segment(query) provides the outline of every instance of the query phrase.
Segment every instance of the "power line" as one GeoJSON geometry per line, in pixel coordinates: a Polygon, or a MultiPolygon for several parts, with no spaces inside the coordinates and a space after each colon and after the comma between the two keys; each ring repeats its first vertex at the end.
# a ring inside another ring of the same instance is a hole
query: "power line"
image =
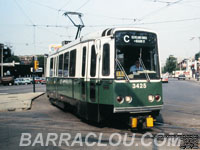
{"type": "MultiPolygon", "coordinates": [[[[140,21],[144,20],[145,18],[159,12],[159,11],[163,11],[162,10],[173,5],[181,2],[182,1],[184,0],[178,0],[174,2],[164,2],[167,3],[167,5],[158,9],[148,13],[148,14],[145,15],[138,19],[140,21]]],[[[154,0],[154,2],[161,2],[160,0],[154,0]]],[[[165,1],[162,1],[163,2],[165,1]]]]}
{"type": "Polygon", "coordinates": [[[62,9],[66,7],[72,0],[68,0],[62,7],[61,6],[59,10],[58,8],[58,11],[62,11],[62,9]]]}
{"type": "Polygon", "coordinates": [[[74,11],[77,11],[84,7],[90,0],[88,0],[77,9],[74,11]]]}
{"type": "MultiPolygon", "coordinates": [[[[191,21],[200,20],[200,18],[186,18],[188,19],[184,19],[168,20],[164,21],[150,22],[136,23],[133,25],[138,25],[153,24],[158,24],[169,23],[184,22],[191,21]]],[[[39,27],[54,28],[68,28],[75,27],[71,25],[69,26],[63,25],[59,25],[45,24],[37,24],[35,25],[34,26],[39,27]]],[[[106,25],[86,25],[86,27],[96,27],[111,26],[119,26],[121,25],[117,25],[115,24],[116,25],[112,25],[106,24],[108,25],[104,24],[106,25]]],[[[32,27],[33,25],[28,25],[24,24],[24,25],[22,24],[20,25],[27,26],[28,26],[32,27]]],[[[128,25],[132,25],[130,24],[120,24],[123,26],[128,25]]]]}
{"type": "Polygon", "coordinates": [[[61,7],[58,9],[56,20],[56,26],[58,24],[58,20],[60,12],[61,10],[62,12],[62,9],[66,7],[71,1],[72,0],[68,0],[67,3],[66,3],[61,7]]]}
{"type": "Polygon", "coordinates": [[[128,21],[133,20],[138,20],[136,18],[132,18],[122,17],[116,17],[104,15],[97,14],[91,13],[84,13],[84,14],[92,16],[95,16],[107,18],[117,20],[130,20],[128,21]]]}
{"type": "Polygon", "coordinates": [[[27,1],[37,5],[42,6],[55,11],[58,11],[58,9],[52,7],[39,2],[31,1],[33,0],[29,0],[27,1]]]}
{"type": "MultiPolygon", "coordinates": [[[[151,22],[137,23],[133,25],[144,25],[153,24],[157,24],[172,23],[182,22],[191,21],[200,20],[200,18],[190,18],[186,19],[182,19],[172,20],[165,21],[151,22]]],[[[85,27],[96,27],[111,26],[125,26],[129,25],[129,26],[132,24],[123,24],[119,25],[89,25],[85,27]]]]}
{"type": "Polygon", "coordinates": [[[34,23],[31,18],[27,15],[23,9],[19,4],[17,1],[18,0],[14,0],[16,4],[20,10],[29,21],[29,23],[30,21],[33,26],[34,24],[34,23]]]}
{"type": "Polygon", "coordinates": [[[48,29],[48,28],[43,27],[39,27],[39,29],[41,29],[51,33],[60,37],[65,37],[72,38],[72,36],[63,35],[48,29]]]}
{"type": "Polygon", "coordinates": [[[147,23],[149,22],[145,23],[138,23],[141,24],[156,24],[169,23],[173,23],[180,22],[191,21],[200,20],[200,18],[189,18],[187,19],[172,20],[165,21],[155,22],[151,22],[147,23]]]}
{"type": "MultiPolygon", "coordinates": [[[[73,27],[73,26],[59,25],[43,24],[35,24],[37,25],[33,25],[37,27],[41,27],[54,28],[66,28],[73,27]]],[[[32,25],[25,25],[28,26],[34,26],[32,25]]]]}

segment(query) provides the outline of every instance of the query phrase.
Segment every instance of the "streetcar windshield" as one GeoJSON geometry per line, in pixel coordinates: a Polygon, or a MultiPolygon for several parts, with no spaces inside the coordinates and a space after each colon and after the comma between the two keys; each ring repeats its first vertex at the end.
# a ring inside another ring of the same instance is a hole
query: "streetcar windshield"
{"type": "Polygon", "coordinates": [[[152,79],[160,79],[160,71],[158,55],[157,42],[156,34],[147,32],[125,31],[119,31],[115,33],[115,40],[116,58],[115,62],[116,62],[115,68],[116,72],[115,77],[116,75],[116,79],[126,79],[127,76],[129,80],[152,79]]]}

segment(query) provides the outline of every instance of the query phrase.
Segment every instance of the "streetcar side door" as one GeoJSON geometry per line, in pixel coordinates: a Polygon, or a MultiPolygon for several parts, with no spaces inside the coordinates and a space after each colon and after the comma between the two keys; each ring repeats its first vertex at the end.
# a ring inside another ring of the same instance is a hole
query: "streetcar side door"
{"type": "Polygon", "coordinates": [[[99,102],[98,95],[99,93],[98,78],[99,65],[98,56],[95,44],[95,41],[90,41],[88,45],[87,69],[86,85],[87,109],[87,118],[90,120],[98,121],[99,111],[98,107],[99,102]]]}
{"type": "Polygon", "coordinates": [[[93,104],[97,104],[98,102],[98,87],[96,83],[97,83],[98,77],[98,60],[95,46],[95,42],[94,41],[90,41],[89,44],[89,50],[87,70],[87,85],[88,89],[87,93],[88,97],[88,102],[93,104]]]}
{"type": "Polygon", "coordinates": [[[82,64],[81,69],[81,80],[80,78],[81,82],[80,80],[81,84],[80,82],[81,86],[81,99],[84,101],[86,101],[87,97],[86,98],[87,94],[86,96],[87,88],[87,77],[86,79],[87,75],[87,66],[88,68],[87,64],[88,54],[89,53],[88,46],[88,42],[84,43],[83,43],[81,47],[81,66],[82,64]]]}

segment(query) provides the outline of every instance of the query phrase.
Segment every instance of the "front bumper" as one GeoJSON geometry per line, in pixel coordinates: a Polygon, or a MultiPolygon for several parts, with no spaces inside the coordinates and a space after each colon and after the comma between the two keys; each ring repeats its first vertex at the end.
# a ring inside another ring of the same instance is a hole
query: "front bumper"
{"type": "Polygon", "coordinates": [[[143,113],[150,112],[158,110],[161,110],[163,107],[163,105],[157,105],[155,106],[150,106],[136,107],[114,107],[113,112],[114,113],[127,113],[125,112],[134,113],[143,113]]]}

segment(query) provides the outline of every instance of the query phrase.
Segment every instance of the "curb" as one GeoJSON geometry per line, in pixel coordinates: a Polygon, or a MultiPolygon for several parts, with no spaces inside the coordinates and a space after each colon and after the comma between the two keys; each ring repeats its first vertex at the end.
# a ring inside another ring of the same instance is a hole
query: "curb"
{"type": "Polygon", "coordinates": [[[33,101],[39,97],[45,94],[47,92],[45,92],[41,93],[40,95],[38,95],[31,99],[33,101]]]}
{"type": "Polygon", "coordinates": [[[39,97],[45,94],[45,92],[39,92],[41,93],[36,93],[31,95],[27,97],[26,98],[26,94],[24,93],[25,95],[21,94],[20,96],[20,94],[16,96],[15,94],[14,96],[11,94],[5,94],[1,96],[3,97],[1,97],[3,101],[1,101],[0,106],[0,112],[13,111],[30,110],[32,107],[32,102],[39,97]]]}
{"type": "Polygon", "coordinates": [[[200,84],[200,81],[195,80],[191,79],[190,80],[188,79],[185,81],[193,82],[199,84],[200,84]]]}
{"type": "Polygon", "coordinates": [[[46,93],[47,92],[45,92],[41,93],[40,95],[38,95],[31,99],[31,101],[30,108],[27,110],[31,110],[33,101],[46,93]]]}

